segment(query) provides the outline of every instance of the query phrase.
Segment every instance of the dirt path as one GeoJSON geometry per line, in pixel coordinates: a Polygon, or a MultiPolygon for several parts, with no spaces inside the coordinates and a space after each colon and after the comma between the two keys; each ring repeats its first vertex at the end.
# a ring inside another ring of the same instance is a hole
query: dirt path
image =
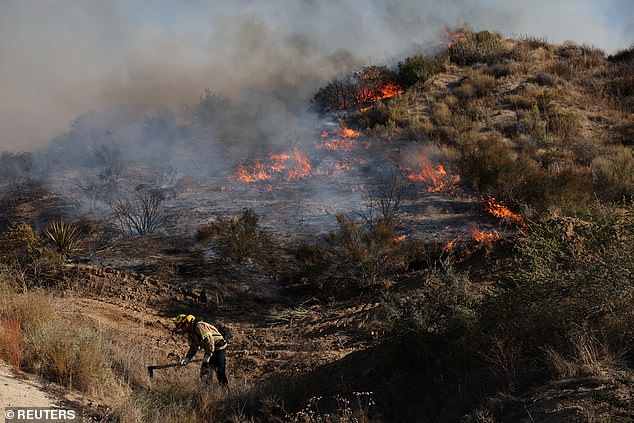
{"type": "Polygon", "coordinates": [[[37,380],[31,377],[18,376],[13,372],[9,366],[0,361],[0,405],[2,416],[4,416],[5,407],[51,407],[57,405],[58,401],[51,397],[45,390],[44,386],[37,380]]]}

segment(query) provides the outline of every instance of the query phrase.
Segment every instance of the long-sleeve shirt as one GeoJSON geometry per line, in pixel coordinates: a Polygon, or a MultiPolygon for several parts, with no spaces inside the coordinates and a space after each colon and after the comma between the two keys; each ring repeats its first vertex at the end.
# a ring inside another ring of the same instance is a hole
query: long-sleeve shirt
{"type": "Polygon", "coordinates": [[[202,348],[207,356],[211,356],[215,350],[221,350],[226,348],[227,344],[222,335],[217,328],[210,324],[202,321],[200,321],[195,323],[193,329],[188,335],[190,346],[186,356],[187,358],[192,359],[199,349],[202,348]]]}

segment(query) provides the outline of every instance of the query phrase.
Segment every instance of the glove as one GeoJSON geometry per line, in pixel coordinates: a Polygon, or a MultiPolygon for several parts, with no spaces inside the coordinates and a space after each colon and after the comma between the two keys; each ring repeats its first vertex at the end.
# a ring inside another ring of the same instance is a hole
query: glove
{"type": "Polygon", "coordinates": [[[211,357],[212,356],[205,355],[204,357],[203,355],[202,363],[207,364],[209,364],[211,357]]]}
{"type": "Polygon", "coordinates": [[[187,357],[183,357],[180,361],[180,365],[182,366],[186,366],[190,361],[191,359],[187,357]]]}

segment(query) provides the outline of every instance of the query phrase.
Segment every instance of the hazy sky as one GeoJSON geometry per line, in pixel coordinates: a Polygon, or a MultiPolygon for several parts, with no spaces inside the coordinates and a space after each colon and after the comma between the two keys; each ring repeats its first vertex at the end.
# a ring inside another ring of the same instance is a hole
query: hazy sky
{"type": "Polygon", "coordinates": [[[541,35],[554,44],[568,40],[600,47],[610,53],[634,44],[634,1],[624,0],[267,0],[0,0],[0,150],[25,150],[35,148],[46,140],[65,131],[71,121],[83,112],[121,105],[137,108],[165,105],[173,107],[196,101],[205,88],[230,96],[238,95],[246,86],[265,90],[269,87],[301,85],[303,81],[330,77],[350,63],[377,63],[410,52],[422,52],[425,46],[440,40],[444,27],[466,24],[475,29],[491,29],[508,36],[541,35]]]}

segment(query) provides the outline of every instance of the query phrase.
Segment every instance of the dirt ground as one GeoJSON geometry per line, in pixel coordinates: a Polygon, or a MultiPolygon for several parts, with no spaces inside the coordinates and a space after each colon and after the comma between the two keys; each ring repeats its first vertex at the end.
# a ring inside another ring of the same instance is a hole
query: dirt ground
{"type": "Polygon", "coordinates": [[[21,373],[17,375],[6,363],[0,362],[0,406],[2,410],[2,416],[4,416],[5,407],[52,407],[58,404],[59,400],[52,397],[51,393],[47,392],[44,384],[36,378],[21,373]]]}

